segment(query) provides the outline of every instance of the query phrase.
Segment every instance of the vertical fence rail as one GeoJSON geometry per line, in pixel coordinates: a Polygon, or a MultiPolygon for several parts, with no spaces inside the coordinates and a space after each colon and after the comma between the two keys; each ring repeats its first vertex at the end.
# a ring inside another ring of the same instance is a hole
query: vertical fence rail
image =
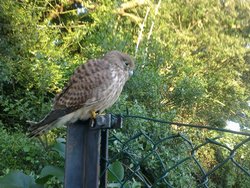
{"type": "Polygon", "coordinates": [[[107,188],[107,169],[106,171],[108,164],[108,137],[109,133],[108,135],[108,130],[103,130],[101,133],[101,151],[100,168],[101,175],[100,180],[100,187],[103,188],[107,188]]]}
{"type": "Polygon", "coordinates": [[[67,188],[99,188],[97,187],[106,188],[107,186],[107,174],[108,148],[108,129],[115,128],[122,128],[122,121],[121,117],[114,117],[110,114],[108,114],[104,116],[98,116],[93,124],[89,121],[78,121],[75,123],[69,125],[67,129],[66,148],[65,175],[64,187],[67,188]],[[100,167],[102,174],[100,183],[99,185],[99,181],[100,167]]]}
{"type": "Polygon", "coordinates": [[[98,180],[99,174],[99,160],[100,152],[99,148],[100,142],[100,129],[91,129],[88,121],[84,122],[79,121],[75,123],[68,126],[67,135],[66,153],[65,176],[65,188],[87,188],[89,187],[94,188],[98,188],[99,178],[98,180]]]}

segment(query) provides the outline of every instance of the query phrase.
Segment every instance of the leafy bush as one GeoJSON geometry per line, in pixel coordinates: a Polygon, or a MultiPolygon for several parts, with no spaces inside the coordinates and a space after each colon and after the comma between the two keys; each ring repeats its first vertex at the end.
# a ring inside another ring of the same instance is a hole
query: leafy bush
{"type": "Polygon", "coordinates": [[[13,170],[22,170],[27,173],[31,173],[31,169],[36,172],[40,170],[42,166],[42,164],[45,164],[47,160],[45,155],[43,154],[46,152],[42,146],[37,142],[32,141],[26,137],[23,133],[18,132],[9,134],[6,130],[1,127],[0,128],[1,133],[0,140],[0,156],[4,156],[5,157],[1,157],[0,166],[1,172],[0,170],[0,175],[5,175],[8,171],[13,170]]]}
{"type": "Polygon", "coordinates": [[[63,181],[63,173],[64,159],[63,161],[64,154],[64,150],[65,145],[62,139],[58,139],[57,143],[51,143],[46,149],[41,143],[36,140],[32,140],[28,138],[22,133],[18,132],[10,134],[2,127],[0,127],[1,136],[0,137],[0,155],[5,157],[1,157],[0,166],[0,176],[2,176],[10,173],[10,175],[5,176],[0,182],[0,188],[5,184],[10,185],[17,185],[23,181],[24,188],[27,182],[34,184],[34,181],[39,184],[45,184],[50,185],[53,187],[63,181]],[[28,177],[26,174],[31,175],[28,177]],[[55,179],[50,179],[54,177],[55,179]]]}

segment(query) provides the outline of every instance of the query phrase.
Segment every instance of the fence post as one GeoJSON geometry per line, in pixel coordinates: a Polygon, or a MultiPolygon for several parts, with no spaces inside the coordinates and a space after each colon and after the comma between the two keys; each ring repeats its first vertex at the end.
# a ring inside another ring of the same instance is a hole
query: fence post
{"type": "MultiPolygon", "coordinates": [[[[66,150],[65,175],[64,188],[98,188],[99,184],[100,162],[100,134],[102,129],[120,128],[122,125],[122,118],[120,117],[116,118],[110,114],[103,116],[98,116],[96,119],[93,127],[91,127],[89,121],[78,121],[75,123],[69,125],[67,129],[66,150]]],[[[103,177],[100,182],[100,186],[106,187],[107,181],[107,172],[106,172],[108,152],[108,132],[106,129],[103,134],[102,149],[102,154],[104,157],[101,163],[101,169],[104,170],[103,177]]]]}
{"type": "Polygon", "coordinates": [[[91,128],[88,121],[83,122],[79,121],[75,123],[70,125],[69,125],[67,129],[66,152],[65,175],[65,188],[86,188],[90,187],[93,188],[97,188],[99,180],[98,181],[99,165],[99,150],[100,134],[100,130],[91,130],[91,128]]]}
{"type": "Polygon", "coordinates": [[[101,132],[101,153],[100,170],[101,174],[100,185],[101,188],[107,188],[107,174],[108,158],[108,130],[106,129],[101,132]]]}

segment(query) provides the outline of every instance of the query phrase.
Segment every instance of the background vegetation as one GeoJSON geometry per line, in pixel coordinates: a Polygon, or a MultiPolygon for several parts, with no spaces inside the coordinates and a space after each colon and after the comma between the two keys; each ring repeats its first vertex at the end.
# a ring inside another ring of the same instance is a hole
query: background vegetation
{"type": "MultiPolygon", "coordinates": [[[[0,105],[0,157],[0,176],[8,174],[10,170],[21,170],[35,179],[44,178],[46,173],[41,170],[48,165],[63,167],[63,160],[60,155],[61,149],[57,144],[62,142],[55,142],[55,137],[63,137],[64,133],[57,130],[48,135],[48,142],[43,147],[39,141],[28,139],[26,135],[27,127],[26,120],[39,120],[49,111],[53,98],[60,90],[78,65],[84,63],[86,59],[99,57],[106,52],[113,49],[121,50],[135,57],[136,69],[134,77],[128,82],[120,99],[109,111],[116,113],[126,113],[127,109],[132,114],[164,119],[171,121],[225,127],[227,119],[240,123],[242,130],[250,127],[249,123],[250,109],[248,102],[250,98],[250,3],[246,0],[206,0],[154,1],[140,0],[126,1],[118,0],[114,1],[106,0],[95,1],[51,0],[7,0],[0,3],[0,105]]],[[[170,128],[159,126],[146,126],[136,121],[126,123],[130,126],[116,133],[122,140],[133,135],[136,130],[142,130],[151,134],[156,138],[165,136],[177,131],[183,131],[188,134],[194,143],[198,142],[209,136],[216,136],[216,133],[201,132],[198,136],[196,131],[182,129],[174,130],[170,128]]],[[[229,166],[218,172],[211,180],[211,187],[247,187],[250,182],[249,178],[239,176],[235,169],[229,166]]],[[[185,174],[173,174],[173,186],[184,187],[188,184],[195,185],[195,179],[192,170],[187,165],[179,170],[185,174]],[[181,185],[176,181],[182,178],[181,185]]],[[[214,165],[218,157],[216,148],[208,147],[199,151],[199,157],[208,170],[214,165]]],[[[173,149],[181,153],[186,148],[170,145],[166,145],[166,161],[170,157],[174,157],[173,149]]],[[[232,144],[239,143],[240,137],[234,138],[227,136],[223,142],[232,144]]],[[[57,173],[57,178],[47,181],[46,186],[60,186],[57,173]]],[[[239,156],[249,156],[249,150],[245,147],[240,152],[239,156]]],[[[245,157],[243,162],[249,167],[250,159],[245,157]]],[[[148,167],[157,167],[152,160],[148,167]]],[[[111,151],[115,152],[119,150],[114,147],[111,151]]],[[[147,151],[141,150],[139,156],[147,151]]]]}

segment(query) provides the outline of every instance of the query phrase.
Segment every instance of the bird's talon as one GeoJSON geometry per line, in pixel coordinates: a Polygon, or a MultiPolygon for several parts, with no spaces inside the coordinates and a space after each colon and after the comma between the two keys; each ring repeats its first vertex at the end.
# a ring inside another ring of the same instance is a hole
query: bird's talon
{"type": "Polygon", "coordinates": [[[94,111],[91,111],[91,119],[94,119],[92,120],[96,119],[97,115],[98,114],[94,111]]]}

